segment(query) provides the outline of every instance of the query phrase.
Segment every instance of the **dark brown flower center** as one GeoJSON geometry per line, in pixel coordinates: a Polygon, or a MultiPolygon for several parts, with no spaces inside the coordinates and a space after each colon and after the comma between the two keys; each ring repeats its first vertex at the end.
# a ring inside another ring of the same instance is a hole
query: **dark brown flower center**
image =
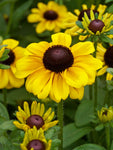
{"type": "Polygon", "coordinates": [[[10,50],[8,54],[9,58],[3,61],[0,61],[1,64],[7,65],[11,65],[14,61],[15,60],[15,56],[13,52],[13,51],[10,50]]]}
{"type": "Polygon", "coordinates": [[[72,54],[70,50],[66,47],[59,45],[54,45],[56,46],[49,47],[44,54],[43,61],[45,68],[57,73],[61,72],[70,67],[71,66],[72,66],[74,59],[72,54]]]}
{"type": "Polygon", "coordinates": [[[107,116],[108,111],[107,110],[103,110],[105,111],[101,114],[107,116]]]}
{"type": "Polygon", "coordinates": [[[92,21],[91,21],[88,27],[93,33],[96,33],[98,31],[100,31],[100,33],[105,25],[101,20],[96,19],[92,21]]]}
{"type": "Polygon", "coordinates": [[[105,64],[112,68],[113,68],[113,46],[110,46],[107,50],[104,55],[104,58],[105,64]]]}
{"type": "Polygon", "coordinates": [[[43,142],[39,140],[33,140],[29,142],[27,146],[27,149],[30,150],[31,150],[32,147],[34,150],[45,150],[46,149],[45,146],[44,142],[43,142]]]}
{"type": "MultiPolygon", "coordinates": [[[[81,21],[82,21],[82,19],[84,16],[85,11],[89,19],[91,19],[90,16],[90,10],[92,9],[86,9],[88,10],[83,10],[81,11],[79,17],[78,15],[78,20],[81,21]]],[[[97,13],[98,14],[100,13],[96,10],[93,10],[93,13],[96,14],[97,13]]]]}
{"type": "Polygon", "coordinates": [[[58,18],[58,14],[54,11],[53,10],[49,10],[44,13],[44,18],[48,20],[54,20],[58,18]]]}
{"type": "Polygon", "coordinates": [[[44,124],[44,121],[42,117],[38,115],[32,115],[26,120],[26,124],[30,126],[32,129],[34,125],[35,127],[36,125],[37,129],[41,128],[44,124]]]}

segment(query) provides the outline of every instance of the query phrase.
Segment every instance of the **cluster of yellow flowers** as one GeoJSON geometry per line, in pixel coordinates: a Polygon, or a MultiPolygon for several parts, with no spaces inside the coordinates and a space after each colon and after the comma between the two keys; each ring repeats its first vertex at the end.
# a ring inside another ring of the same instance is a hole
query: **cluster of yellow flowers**
{"type": "Polygon", "coordinates": [[[23,111],[19,105],[18,108],[18,112],[16,112],[17,119],[20,121],[15,121],[13,122],[16,127],[25,131],[25,136],[22,144],[20,145],[22,150],[33,150],[37,149],[50,150],[51,146],[51,140],[48,141],[45,139],[44,132],[45,131],[54,126],[58,123],[58,120],[52,121],[52,120],[54,117],[54,112],[52,112],[52,108],[49,108],[45,113],[45,108],[44,104],[37,103],[36,101],[33,101],[31,105],[31,110],[29,107],[28,102],[24,102],[23,107],[24,105],[24,107],[23,111]]]}
{"type": "MultiPolygon", "coordinates": [[[[110,45],[107,49],[103,47],[100,42],[97,46],[96,58],[91,54],[95,52],[94,43],[89,41],[81,42],[76,43],[78,44],[71,45],[72,41],[72,36],[79,35],[79,40],[84,40],[94,35],[100,36],[102,34],[106,33],[112,29],[113,27],[110,23],[113,18],[113,16],[109,14],[104,14],[106,7],[105,5],[100,5],[96,10],[93,4],[89,10],[84,3],[82,12],[76,9],[73,11],[77,14],[75,15],[67,11],[66,6],[60,5],[50,0],[47,5],[41,2],[37,3],[37,8],[33,8],[30,15],[28,17],[28,22],[33,23],[37,23],[36,27],[36,31],[38,34],[43,32],[46,30],[57,32],[51,36],[52,41],[50,42],[42,41],[38,43],[31,43],[25,48],[20,47],[18,41],[13,39],[9,39],[3,40],[1,45],[5,45],[0,52],[0,58],[5,50],[9,48],[8,59],[0,61],[0,63],[11,67],[8,69],[0,69],[0,89],[7,88],[5,89],[17,88],[21,87],[25,81],[25,86],[28,92],[32,93],[40,99],[45,99],[49,96],[52,100],[58,103],[62,100],[60,99],[66,100],[69,95],[71,99],[77,99],[82,100],[84,93],[84,86],[94,84],[96,75],[100,75],[104,74],[109,67],[113,68],[113,46],[110,45]],[[83,29],[77,25],[77,21],[82,25],[83,29]],[[66,29],[64,33],[59,31],[66,29]],[[26,77],[26,81],[24,80],[26,77]]],[[[26,131],[24,140],[21,146],[22,150],[33,150],[33,146],[37,147],[40,146],[44,150],[50,150],[51,144],[51,140],[47,142],[44,136],[44,131],[58,123],[58,120],[51,122],[54,116],[54,112],[52,112],[50,107],[44,115],[45,108],[43,104],[38,103],[34,101],[31,106],[31,113],[27,102],[24,102],[24,111],[19,106],[16,115],[20,122],[14,120],[14,123],[17,127],[26,131]]],[[[101,112],[102,113],[98,112],[99,119],[105,122],[113,118],[113,111],[110,107],[108,110],[103,108],[101,112]]],[[[109,73],[107,73],[106,79],[111,80],[113,76],[109,73]]]]}

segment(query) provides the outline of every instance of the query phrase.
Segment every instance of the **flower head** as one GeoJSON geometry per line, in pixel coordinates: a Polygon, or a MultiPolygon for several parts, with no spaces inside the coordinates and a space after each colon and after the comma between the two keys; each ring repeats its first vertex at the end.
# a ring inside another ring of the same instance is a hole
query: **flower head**
{"type": "Polygon", "coordinates": [[[113,108],[111,107],[107,108],[103,107],[101,110],[101,111],[96,112],[98,113],[98,116],[101,122],[107,122],[112,120],[113,118],[113,108]]]}
{"type": "MultiPolygon", "coordinates": [[[[113,46],[112,45],[107,48],[107,49],[102,46],[102,44],[98,44],[97,49],[96,57],[102,61],[103,62],[103,66],[97,73],[98,76],[103,75],[105,73],[106,73],[107,68],[113,68],[113,46]]],[[[106,80],[111,80],[113,77],[113,75],[109,73],[107,73],[106,80]]]]}
{"type": "Polygon", "coordinates": [[[10,67],[9,69],[0,69],[0,89],[5,88],[9,89],[12,88],[17,88],[21,87],[24,83],[24,79],[19,79],[16,77],[15,76],[16,67],[15,65],[16,61],[23,57],[24,53],[24,51],[25,49],[17,45],[20,43],[16,40],[12,39],[7,39],[3,41],[1,45],[1,46],[3,45],[2,49],[0,51],[0,56],[2,56],[3,52],[4,54],[5,49],[9,49],[8,57],[9,56],[6,60],[4,60],[0,61],[0,64],[7,65],[11,66],[10,67]]]}
{"type": "Polygon", "coordinates": [[[88,8],[86,4],[83,4],[82,6],[82,10],[80,11],[77,9],[74,10],[74,11],[76,15],[73,14],[69,12],[64,22],[64,27],[69,29],[66,29],[66,33],[71,34],[73,36],[75,36],[84,31],[83,30],[83,29],[78,26],[77,27],[76,21],[81,21],[82,23],[83,19],[82,18],[84,17],[84,13],[86,13],[89,19],[91,19],[90,16],[90,11],[92,10],[95,15],[96,13],[99,14],[101,12],[102,15],[105,11],[106,7],[107,6],[103,5],[100,4],[96,10],[95,8],[96,6],[95,5],[91,5],[91,8],[88,8]]]}
{"type": "Polygon", "coordinates": [[[17,118],[19,121],[20,122],[16,121],[13,122],[16,127],[26,131],[27,130],[31,128],[33,128],[33,126],[36,126],[37,130],[38,129],[42,128],[44,131],[49,129],[48,128],[55,126],[58,122],[57,120],[53,121],[51,121],[54,117],[54,111],[53,113],[51,108],[49,108],[44,114],[45,108],[44,104],[37,103],[36,101],[33,101],[31,106],[31,110],[30,111],[29,106],[27,102],[24,102],[24,109],[23,111],[19,105],[18,109],[18,113],[17,111],[16,114],[17,118]]]}
{"type": "Polygon", "coordinates": [[[39,99],[44,99],[49,95],[54,101],[59,102],[60,102],[62,98],[64,100],[70,95],[71,98],[76,98],[81,99],[83,96],[84,88],[82,87],[88,84],[92,84],[95,80],[95,76],[97,68],[98,69],[102,66],[101,61],[97,59],[89,54],[94,52],[94,47],[92,42],[80,42],[70,47],[71,43],[71,36],[67,34],[63,33],[57,33],[53,35],[52,36],[52,42],[50,43],[47,42],[33,43],[27,46],[27,52],[25,57],[24,58],[17,62],[17,70],[16,75],[20,78],[27,77],[26,84],[26,89],[30,92],[31,92],[35,95],[37,95],[39,99]]]}
{"type": "Polygon", "coordinates": [[[32,12],[28,17],[28,22],[33,23],[39,23],[36,26],[36,31],[37,33],[41,33],[45,31],[46,30],[52,31],[53,29],[55,32],[59,32],[62,27],[63,21],[64,20],[66,15],[67,15],[67,10],[65,6],[63,5],[59,5],[55,2],[53,1],[49,1],[47,5],[41,2],[40,1],[37,5],[38,8],[35,8],[31,9],[31,13],[32,12]]]}
{"type": "Polygon", "coordinates": [[[44,131],[42,129],[36,130],[38,129],[34,126],[33,128],[28,130],[29,131],[26,131],[24,138],[23,143],[20,144],[21,148],[21,150],[50,150],[51,148],[51,140],[50,140],[47,142],[46,138],[45,140],[44,131]]]}
{"type": "Polygon", "coordinates": [[[102,16],[102,13],[101,12],[96,16],[92,10],[90,12],[90,18],[92,19],[89,19],[87,14],[85,13],[84,12],[84,17],[81,19],[83,19],[82,24],[85,30],[84,31],[85,34],[87,32],[88,34],[84,36],[85,35],[80,35],[79,39],[82,40],[83,40],[88,37],[92,35],[100,35],[106,33],[112,29],[113,27],[111,24],[112,18],[113,20],[113,15],[111,15],[107,13],[102,16]]]}

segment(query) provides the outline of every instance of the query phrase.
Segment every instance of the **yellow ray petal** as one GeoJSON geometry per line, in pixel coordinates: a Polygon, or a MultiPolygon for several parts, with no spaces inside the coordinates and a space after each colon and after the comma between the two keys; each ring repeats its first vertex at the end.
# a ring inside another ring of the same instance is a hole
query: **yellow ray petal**
{"type": "Polygon", "coordinates": [[[53,34],[52,37],[52,45],[62,45],[68,47],[72,44],[71,43],[72,40],[70,35],[63,33],[55,33],[57,34],[53,34]]]}
{"type": "Polygon", "coordinates": [[[84,87],[78,88],[76,88],[70,87],[70,98],[75,99],[79,99],[80,101],[83,97],[84,93],[84,87]]]}
{"type": "Polygon", "coordinates": [[[14,49],[17,45],[18,47],[19,42],[17,40],[11,39],[7,39],[5,40],[4,40],[2,44],[5,45],[7,45],[6,48],[10,49],[14,49]]]}

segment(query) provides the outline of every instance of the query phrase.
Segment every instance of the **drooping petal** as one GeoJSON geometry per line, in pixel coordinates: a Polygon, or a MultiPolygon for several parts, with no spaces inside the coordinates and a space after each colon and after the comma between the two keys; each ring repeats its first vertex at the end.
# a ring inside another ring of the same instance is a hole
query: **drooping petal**
{"type": "Polygon", "coordinates": [[[7,45],[6,48],[10,49],[14,49],[17,45],[18,47],[19,42],[17,40],[11,39],[7,39],[5,40],[4,40],[2,44],[5,45],[7,45]]]}

